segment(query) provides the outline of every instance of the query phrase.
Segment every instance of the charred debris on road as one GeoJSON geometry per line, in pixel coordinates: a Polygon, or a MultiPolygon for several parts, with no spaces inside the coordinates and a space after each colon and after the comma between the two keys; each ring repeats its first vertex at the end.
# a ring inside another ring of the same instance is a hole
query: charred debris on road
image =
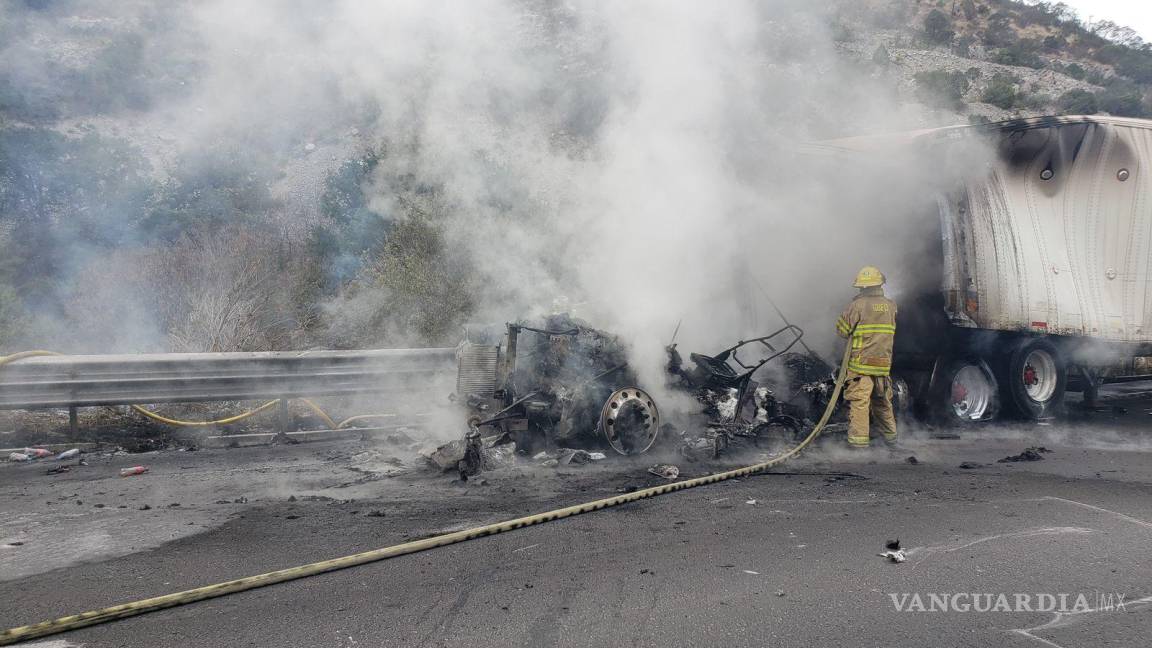
{"type": "Polygon", "coordinates": [[[520,456],[549,465],[581,464],[611,456],[640,455],[658,446],[677,449],[685,459],[715,458],[734,445],[772,451],[791,446],[811,428],[811,413],[822,411],[833,388],[833,369],[813,354],[793,352],[804,332],[791,324],[768,335],[740,342],[713,355],[690,353],[687,365],[674,341],[666,346],[665,388],[692,396],[701,407],[697,412],[662,412],[650,389],[638,383],[636,370],[629,364],[629,349],[618,336],[595,328],[568,314],[555,314],[539,321],[510,323],[502,327],[469,327],[458,349],[459,369],[455,401],[466,411],[467,431],[462,439],[443,445],[427,457],[442,471],[458,470],[462,478],[513,463],[520,456]],[[785,390],[788,396],[778,399],[776,390],[785,390]]]}

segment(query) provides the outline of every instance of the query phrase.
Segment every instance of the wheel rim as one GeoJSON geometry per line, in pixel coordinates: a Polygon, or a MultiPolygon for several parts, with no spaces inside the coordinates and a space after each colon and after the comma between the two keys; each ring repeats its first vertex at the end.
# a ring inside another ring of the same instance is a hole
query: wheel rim
{"type": "Polygon", "coordinates": [[[1042,349],[1037,349],[1032,351],[1026,356],[1020,378],[1023,382],[1028,397],[1038,403],[1046,403],[1052,398],[1056,390],[1058,379],[1055,360],[1049,352],[1042,349]]]}
{"type": "Polygon", "coordinates": [[[974,365],[967,365],[957,371],[952,382],[952,397],[951,406],[956,418],[970,420],[978,420],[984,418],[989,412],[992,403],[994,387],[986,374],[980,367],[974,365]]]}
{"type": "Polygon", "coordinates": [[[644,453],[653,445],[659,433],[660,421],[659,412],[651,396],[644,391],[634,387],[629,387],[615,391],[604,404],[600,419],[600,428],[609,444],[615,451],[623,455],[644,453]]]}

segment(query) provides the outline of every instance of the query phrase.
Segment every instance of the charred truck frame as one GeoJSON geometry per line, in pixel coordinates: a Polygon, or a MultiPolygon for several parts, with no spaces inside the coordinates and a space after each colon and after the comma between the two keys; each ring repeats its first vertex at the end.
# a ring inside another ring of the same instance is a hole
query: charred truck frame
{"type": "Polygon", "coordinates": [[[617,337],[598,330],[564,313],[547,317],[539,327],[517,322],[506,324],[503,342],[496,342],[492,330],[469,329],[458,351],[460,362],[457,392],[470,410],[469,427],[477,432],[490,431],[501,434],[497,442],[514,441],[519,452],[530,453],[552,446],[603,447],[621,455],[642,454],[655,444],[661,429],[660,411],[651,395],[636,385],[636,377],[627,360],[627,349],[617,337]]]}
{"type": "MultiPolygon", "coordinates": [[[[645,453],[661,439],[669,440],[677,429],[662,422],[660,410],[650,393],[638,385],[637,376],[628,363],[627,348],[616,338],[566,314],[559,314],[533,326],[523,322],[505,324],[502,336],[495,327],[471,327],[458,349],[459,367],[457,395],[467,409],[470,445],[478,456],[488,449],[514,442],[517,453],[526,454],[557,448],[602,448],[623,456],[645,453]]],[[[790,352],[804,336],[800,328],[790,324],[768,335],[741,341],[713,356],[690,353],[691,368],[686,366],[674,342],[666,347],[665,387],[691,395],[702,407],[695,417],[699,433],[680,432],[681,450],[717,456],[736,441],[749,440],[756,445],[781,443],[790,445],[804,436],[806,407],[778,400],[773,391],[752,378],[768,363],[784,356],[790,401],[798,394],[813,407],[823,408],[832,370],[813,356],[790,352]],[[764,352],[753,361],[746,358],[753,349],[764,352]]]]}

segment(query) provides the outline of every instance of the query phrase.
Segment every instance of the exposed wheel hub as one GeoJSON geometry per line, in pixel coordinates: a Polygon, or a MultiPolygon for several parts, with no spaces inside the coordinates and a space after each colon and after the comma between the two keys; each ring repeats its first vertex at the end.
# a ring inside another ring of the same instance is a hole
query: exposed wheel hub
{"type": "Polygon", "coordinates": [[[615,391],[606,401],[600,417],[600,428],[608,442],[615,451],[624,455],[637,454],[647,451],[654,443],[659,433],[660,419],[658,410],[651,396],[634,386],[615,391]]]}
{"type": "Polygon", "coordinates": [[[968,420],[981,420],[989,413],[994,397],[994,388],[992,383],[978,365],[967,365],[960,369],[955,375],[952,386],[952,408],[954,415],[958,418],[968,420]]]}
{"type": "Polygon", "coordinates": [[[1059,380],[1056,360],[1050,352],[1042,348],[1037,348],[1028,353],[1024,360],[1022,379],[1028,397],[1037,403],[1046,403],[1054,398],[1059,380]]]}

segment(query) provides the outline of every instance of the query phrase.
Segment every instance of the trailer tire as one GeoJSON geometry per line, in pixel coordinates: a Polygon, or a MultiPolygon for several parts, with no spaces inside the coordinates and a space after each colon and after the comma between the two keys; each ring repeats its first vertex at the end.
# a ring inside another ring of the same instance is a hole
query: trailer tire
{"type": "Polygon", "coordinates": [[[1033,338],[1022,341],[1014,347],[1008,359],[1006,373],[1002,381],[1005,399],[1010,406],[1013,413],[1026,420],[1037,420],[1058,415],[1062,412],[1067,384],[1067,365],[1065,359],[1054,344],[1044,338],[1033,338]]]}
{"type": "Polygon", "coordinates": [[[935,423],[946,425],[969,425],[994,418],[998,412],[1000,403],[998,383],[995,375],[985,361],[973,356],[963,356],[941,360],[941,369],[930,388],[929,399],[929,410],[935,423]]]}

